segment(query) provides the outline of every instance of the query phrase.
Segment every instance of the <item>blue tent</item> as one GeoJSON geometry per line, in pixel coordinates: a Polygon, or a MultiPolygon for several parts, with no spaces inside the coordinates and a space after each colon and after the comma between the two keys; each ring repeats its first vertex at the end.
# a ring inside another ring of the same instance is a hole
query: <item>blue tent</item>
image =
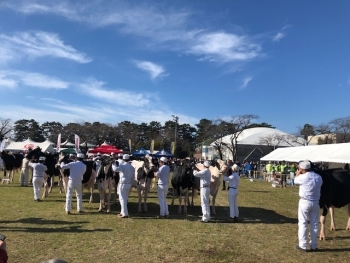
{"type": "Polygon", "coordinates": [[[174,155],[170,153],[163,149],[163,150],[156,152],[158,153],[153,154],[154,157],[164,157],[162,156],[167,157],[174,157],[174,155]]]}
{"type": "Polygon", "coordinates": [[[140,149],[132,153],[133,156],[144,156],[148,154],[150,154],[150,152],[149,152],[143,148],[140,148],[140,149]]]}

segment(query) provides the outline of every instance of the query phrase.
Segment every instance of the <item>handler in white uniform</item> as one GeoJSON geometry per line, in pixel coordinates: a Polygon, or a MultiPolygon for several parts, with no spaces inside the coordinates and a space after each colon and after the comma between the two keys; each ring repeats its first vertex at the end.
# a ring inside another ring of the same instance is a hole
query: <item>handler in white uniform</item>
{"type": "Polygon", "coordinates": [[[202,215],[202,219],[199,221],[205,223],[209,221],[210,219],[210,210],[209,203],[210,191],[211,173],[209,169],[210,163],[207,161],[205,161],[204,164],[205,169],[200,171],[199,170],[195,165],[194,168],[197,169],[193,172],[194,176],[195,176],[200,178],[200,193],[201,199],[202,215]]]}
{"type": "Polygon", "coordinates": [[[307,233],[308,219],[310,222],[310,231],[311,235],[310,246],[311,251],[315,251],[317,248],[318,224],[318,219],[320,207],[319,208],[319,203],[321,188],[323,182],[321,176],[311,170],[311,165],[309,161],[304,161],[299,163],[299,169],[295,175],[294,184],[300,185],[299,190],[299,195],[300,197],[298,211],[298,233],[299,245],[295,247],[301,251],[307,251],[307,233]]]}
{"type": "Polygon", "coordinates": [[[22,163],[20,177],[20,182],[21,186],[28,186],[29,172],[29,160],[27,158],[23,158],[22,163]]]}
{"type": "Polygon", "coordinates": [[[237,203],[238,189],[239,183],[240,181],[238,165],[234,164],[229,172],[230,173],[225,174],[224,178],[223,180],[229,182],[228,187],[229,192],[228,194],[228,198],[230,210],[230,221],[237,222],[238,222],[239,211],[237,203]]]}
{"type": "Polygon", "coordinates": [[[34,200],[37,201],[41,201],[40,198],[40,191],[43,185],[45,172],[47,171],[47,166],[44,165],[43,162],[44,163],[46,158],[44,157],[39,157],[39,159],[38,163],[32,163],[32,161],[30,161],[28,165],[33,168],[33,182],[34,196],[34,200]]]}
{"type": "Polygon", "coordinates": [[[112,163],[112,168],[114,172],[119,172],[120,179],[119,184],[119,197],[121,208],[121,212],[118,216],[118,217],[123,218],[128,218],[129,216],[127,206],[129,192],[135,177],[135,170],[133,166],[128,162],[129,160],[129,155],[124,153],[122,163],[119,163],[119,167],[116,163],[112,163]]]}
{"type": "Polygon", "coordinates": [[[78,160],[71,162],[67,164],[61,163],[60,167],[64,170],[66,169],[70,169],[70,173],[68,181],[66,197],[66,204],[65,208],[66,210],[66,214],[70,214],[72,197],[73,192],[75,189],[77,201],[77,209],[78,213],[82,212],[82,184],[83,176],[86,171],[86,165],[81,161],[84,159],[84,155],[78,152],[77,157],[78,160]]]}
{"type": "Polygon", "coordinates": [[[166,157],[161,157],[160,160],[160,167],[158,171],[153,174],[157,177],[158,177],[158,182],[157,193],[159,202],[160,210],[160,214],[159,218],[168,218],[169,216],[168,205],[166,199],[168,191],[169,180],[170,174],[170,167],[164,163],[168,161],[166,157]]]}

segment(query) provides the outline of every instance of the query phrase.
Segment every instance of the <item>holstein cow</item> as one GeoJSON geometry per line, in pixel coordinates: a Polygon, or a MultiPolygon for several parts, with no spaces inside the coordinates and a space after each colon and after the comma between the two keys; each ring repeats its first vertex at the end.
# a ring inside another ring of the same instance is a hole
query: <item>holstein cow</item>
{"type": "MultiPolygon", "coordinates": [[[[216,215],[215,206],[216,197],[218,192],[221,181],[221,176],[227,171],[227,167],[224,161],[223,161],[219,159],[215,161],[211,161],[211,165],[209,169],[211,173],[210,194],[212,196],[211,209],[211,213],[212,215],[216,215]]],[[[195,181],[194,188],[192,192],[192,204],[191,204],[193,207],[193,200],[196,195],[196,191],[194,191],[194,189],[198,191],[200,191],[200,189],[199,178],[195,178],[195,181]]],[[[196,164],[196,166],[201,170],[205,169],[203,164],[196,164]]]]}
{"type": "Polygon", "coordinates": [[[183,159],[174,163],[174,166],[173,175],[171,179],[171,183],[173,188],[173,193],[171,205],[174,205],[175,194],[175,190],[178,196],[179,204],[178,210],[178,214],[182,214],[182,196],[184,196],[184,206],[183,210],[184,214],[187,214],[187,208],[189,201],[189,191],[192,187],[195,181],[193,174],[192,166],[192,162],[191,161],[187,159],[183,159]]]}
{"type": "Polygon", "coordinates": [[[104,206],[107,206],[107,212],[110,212],[110,205],[111,195],[113,188],[114,185],[117,186],[114,183],[114,172],[113,172],[111,164],[112,164],[112,160],[108,157],[102,157],[101,164],[98,169],[97,174],[96,180],[98,184],[98,188],[100,196],[100,201],[99,212],[102,212],[104,206]],[[107,195],[107,191],[108,189],[108,193],[107,195]]]}
{"type": "Polygon", "coordinates": [[[135,170],[135,178],[134,182],[132,186],[133,187],[137,189],[138,197],[138,212],[141,213],[142,211],[146,212],[148,211],[147,206],[147,198],[148,194],[152,180],[154,177],[154,171],[153,173],[154,166],[152,162],[152,157],[147,154],[147,155],[139,160],[132,160],[131,163],[135,170]],[[142,196],[144,200],[143,211],[142,209],[142,196]]]}
{"type": "Polygon", "coordinates": [[[22,164],[22,161],[24,157],[22,154],[17,154],[7,153],[6,151],[2,151],[0,155],[0,156],[2,159],[5,167],[4,170],[4,176],[5,178],[7,174],[9,174],[9,178],[7,179],[3,179],[3,183],[6,180],[8,183],[13,182],[14,178],[14,174],[15,170],[20,168],[22,164]]]}
{"type": "Polygon", "coordinates": [[[326,240],[325,232],[325,228],[326,216],[329,209],[331,218],[331,225],[330,230],[336,230],[335,225],[333,213],[334,212],[333,207],[339,208],[347,205],[349,215],[346,230],[350,230],[350,173],[348,170],[340,169],[330,169],[326,170],[316,170],[316,172],[322,176],[323,182],[321,189],[320,208],[323,209],[322,215],[320,216],[320,220],[321,226],[319,240],[326,240]]]}

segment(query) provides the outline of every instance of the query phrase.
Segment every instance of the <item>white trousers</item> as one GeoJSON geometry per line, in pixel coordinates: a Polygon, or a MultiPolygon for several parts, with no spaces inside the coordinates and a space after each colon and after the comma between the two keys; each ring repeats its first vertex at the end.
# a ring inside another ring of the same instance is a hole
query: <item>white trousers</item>
{"type": "Polygon", "coordinates": [[[238,189],[229,188],[228,198],[230,210],[230,217],[232,218],[237,217],[239,216],[239,212],[237,202],[238,193],[238,189]]]}
{"type": "Polygon", "coordinates": [[[20,178],[20,182],[21,186],[26,186],[28,185],[29,173],[29,168],[23,168],[21,169],[20,178]]]}
{"type": "Polygon", "coordinates": [[[34,196],[34,200],[36,200],[40,199],[40,192],[43,185],[44,179],[43,177],[33,177],[33,182],[34,196]]]}
{"type": "Polygon", "coordinates": [[[77,211],[82,211],[82,182],[80,181],[74,181],[70,179],[69,178],[67,186],[66,199],[66,211],[70,211],[71,209],[72,197],[74,189],[76,193],[77,203],[77,211]]]}
{"type": "Polygon", "coordinates": [[[160,216],[164,216],[169,215],[167,200],[166,199],[168,191],[168,186],[162,185],[158,185],[157,192],[159,202],[160,210],[160,216]]]}
{"type": "Polygon", "coordinates": [[[307,248],[307,244],[308,230],[307,232],[308,224],[308,219],[310,222],[310,232],[311,236],[310,243],[310,248],[313,249],[317,248],[318,226],[318,219],[320,207],[318,201],[311,201],[300,199],[299,203],[298,212],[298,231],[299,247],[305,249],[307,248]]]}
{"type": "Polygon", "coordinates": [[[129,193],[130,192],[131,184],[120,184],[119,191],[119,199],[121,207],[121,214],[124,216],[128,216],[128,210],[127,206],[129,193]]]}
{"type": "Polygon", "coordinates": [[[202,220],[205,221],[209,221],[210,219],[210,208],[209,204],[210,192],[210,188],[208,187],[203,187],[200,192],[201,200],[202,214],[202,220]]]}

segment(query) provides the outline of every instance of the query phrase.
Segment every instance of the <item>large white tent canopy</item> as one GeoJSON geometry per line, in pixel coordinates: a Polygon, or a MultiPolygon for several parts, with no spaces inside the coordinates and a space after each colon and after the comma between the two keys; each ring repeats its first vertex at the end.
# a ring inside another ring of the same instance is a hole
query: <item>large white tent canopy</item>
{"type": "Polygon", "coordinates": [[[37,148],[35,147],[40,147],[43,152],[47,152],[54,153],[56,152],[52,145],[51,144],[47,142],[39,143],[32,141],[27,140],[23,142],[11,142],[5,149],[5,150],[10,151],[26,151],[31,148],[32,149],[37,148]]]}
{"type": "Polygon", "coordinates": [[[261,161],[281,161],[298,162],[301,160],[309,160],[312,162],[319,162],[342,163],[350,163],[350,143],[340,143],[338,144],[314,145],[295,147],[279,148],[275,150],[267,155],[261,158],[261,161]]]}

